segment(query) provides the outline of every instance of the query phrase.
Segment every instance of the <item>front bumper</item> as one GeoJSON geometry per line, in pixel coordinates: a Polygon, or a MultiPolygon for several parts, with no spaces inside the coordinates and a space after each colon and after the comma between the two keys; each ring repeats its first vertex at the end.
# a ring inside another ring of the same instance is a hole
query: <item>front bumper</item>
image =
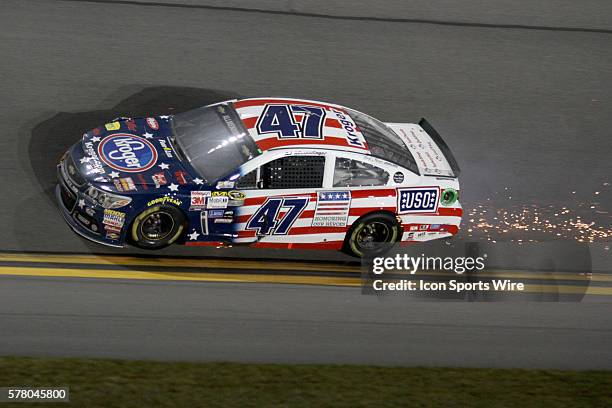
{"type": "Polygon", "coordinates": [[[101,244],[113,247],[123,247],[123,234],[117,236],[117,239],[111,239],[105,234],[102,215],[104,210],[90,202],[83,192],[72,182],[68,180],[63,171],[63,160],[57,167],[58,184],[55,193],[59,209],[68,225],[79,235],[91,241],[101,244]]]}

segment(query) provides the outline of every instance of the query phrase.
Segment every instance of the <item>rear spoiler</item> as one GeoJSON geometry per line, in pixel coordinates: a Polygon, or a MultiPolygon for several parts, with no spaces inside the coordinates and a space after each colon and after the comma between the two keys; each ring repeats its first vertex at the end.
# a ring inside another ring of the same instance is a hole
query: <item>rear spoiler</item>
{"type": "Polygon", "coordinates": [[[458,177],[460,173],[460,169],[458,164],[450,149],[439,134],[425,118],[421,118],[418,124],[432,139],[443,153],[451,168],[453,172],[455,177],[458,177]]]}

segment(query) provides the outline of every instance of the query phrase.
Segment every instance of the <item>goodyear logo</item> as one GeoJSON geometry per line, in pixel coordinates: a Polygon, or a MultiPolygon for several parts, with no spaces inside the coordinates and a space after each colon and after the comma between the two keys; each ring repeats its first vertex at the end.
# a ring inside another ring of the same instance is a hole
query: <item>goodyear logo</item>
{"type": "Polygon", "coordinates": [[[168,204],[173,204],[177,206],[181,206],[182,205],[182,201],[173,197],[167,196],[163,196],[165,197],[160,197],[152,200],[147,203],[147,206],[159,205],[168,204]]]}

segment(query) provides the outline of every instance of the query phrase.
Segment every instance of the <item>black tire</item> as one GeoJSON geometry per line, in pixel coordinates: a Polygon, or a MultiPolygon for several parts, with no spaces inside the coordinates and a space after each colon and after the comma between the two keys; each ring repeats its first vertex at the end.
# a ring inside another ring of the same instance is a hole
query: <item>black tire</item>
{"type": "Polygon", "coordinates": [[[381,255],[390,250],[394,243],[400,239],[401,229],[397,221],[393,215],[385,213],[373,213],[365,216],[357,220],[346,235],[343,247],[343,251],[353,256],[361,258],[381,255]]]}
{"type": "Polygon", "coordinates": [[[166,247],[175,242],[183,233],[185,229],[186,220],[184,215],[181,210],[175,207],[162,205],[149,208],[138,215],[134,220],[130,229],[130,240],[133,245],[145,249],[158,249],[166,247]]]}

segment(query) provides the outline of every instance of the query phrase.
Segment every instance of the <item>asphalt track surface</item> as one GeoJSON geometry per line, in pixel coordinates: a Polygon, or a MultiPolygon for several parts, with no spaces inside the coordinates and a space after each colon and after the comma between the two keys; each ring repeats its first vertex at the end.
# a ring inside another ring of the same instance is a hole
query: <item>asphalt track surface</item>
{"type": "MultiPolygon", "coordinates": [[[[7,0],[0,3],[1,107],[2,136],[0,216],[0,248],[5,251],[143,254],[135,249],[105,249],[77,238],[63,222],[52,198],[55,164],[62,151],[85,131],[115,117],[178,111],[235,96],[283,95],[328,100],[354,107],[390,122],[413,121],[424,115],[435,125],[462,164],[462,200],[473,204],[493,197],[494,204],[505,205],[494,193],[509,187],[514,199],[543,206],[566,204],[571,188],[586,195],[609,181],[612,119],[612,34],[607,33],[348,20],[234,11],[80,2],[7,0]]],[[[364,363],[376,364],[612,368],[610,303],[606,298],[571,304],[420,302],[365,296],[356,288],[256,283],[183,282],[4,276],[0,278],[0,355],[72,355],[163,359],[364,363]]],[[[155,255],[223,256],[233,258],[321,259],[342,263],[349,261],[343,254],[293,251],[228,250],[172,248],[155,255]]]]}

